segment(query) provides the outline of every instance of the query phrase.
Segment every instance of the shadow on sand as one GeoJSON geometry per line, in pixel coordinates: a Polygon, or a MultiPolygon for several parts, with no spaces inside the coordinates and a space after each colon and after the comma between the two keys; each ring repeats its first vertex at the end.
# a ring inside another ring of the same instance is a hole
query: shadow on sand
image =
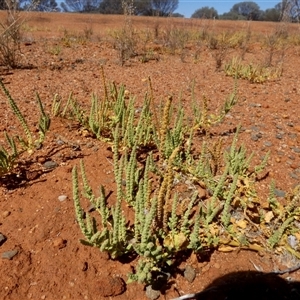
{"type": "Polygon", "coordinates": [[[234,272],[218,278],[211,283],[206,289],[199,293],[186,295],[173,299],[174,300],[184,300],[188,299],[207,300],[282,300],[300,300],[300,282],[288,281],[276,274],[272,273],[267,273],[252,271],[243,271],[239,272],[234,272]]]}

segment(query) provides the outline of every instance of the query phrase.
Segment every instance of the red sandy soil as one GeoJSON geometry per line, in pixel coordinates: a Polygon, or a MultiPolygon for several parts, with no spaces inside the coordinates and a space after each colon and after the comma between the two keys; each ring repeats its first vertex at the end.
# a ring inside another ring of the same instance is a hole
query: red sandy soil
{"type": "MultiPolygon", "coordinates": [[[[15,186],[7,185],[3,178],[0,190],[0,232],[8,238],[0,247],[0,253],[16,249],[19,253],[10,260],[0,258],[0,299],[133,299],[146,299],[143,285],[133,283],[126,285],[126,290],[119,295],[136,261],[126,263],[110,260],[108,255],[95,248],[85,247],[78,240],[83,237],[75,218],[72,196],[72,184],[71,171],[74,165],[79,165],[79,158],[84,158],[88,177],[95,191],[102,183],[107,191],[115,189],[112,167],[112,157],[107,145],[92,138],[83,136],[72,121],[54,118],[42,149],[36,151],[30,159],[22,182],[15,186]],[[43,163],[49,160],[54,161],[59,165],[52,170],[45,170],[43,163]],[[58,199],[59,195],[66,195],[68,199],[60,203],[58,199]],[[57,144],[58,139],[64,141],[63,145],[57,144]]],[[[125,85],[127,90],[141,101],[148,88],[146,78],[151,77],[155,98],[158,102],[171,93],[176,99],[182,94],[182,103],[189,109],[191,101],[192,85],[195,80],[195,96],[200,102],[204,93],[211,101],[212,108],[219,106],[233,89],[234,79],[226,76],[222,70],[216,71],[213,51],[201,45],[197,61],[194,56],[198,48],[194,45],[186,45],[184,55],[168,53],[161,45],[151,42],[146,46],[154,51],[155,59],[142,64],[140,55],[131,58],[121,67],[117,51],[112,45],[110,32],[124,25],[124,16],[112,16],[47,13],[23,14],[25,20],[21,48],[23,69],[9,69],[1,66],[0,73],[1,77],[29,123],[36,127],[37,121],[36,91],[49,113],[55,93],[65,101],[71,92],[81,104],[89,105],[92,92],[103,97],[103,89],[100,68],[103,64],[107,82],[125,85]],[[92,30],[92,36],[82,43],[75,39],[66,45],[64,39],[66,33],[80,36],[87,30],[92,30]]],[[[239,101],[221,126],[215,130],[220,133],[234,128],[240,123],[246,130],[240,134],[240,141],[246,144],[249,151],[255,151],[257,161],[270,149],[271,154],[267,167],[269,174],[258,186],[258,190],[265,199],[271,179],[276,180],[277,188],[288,193],[300,182],[300,85],[300,46],[293,45],[285,49],[283,61],[283,74],[281,78],[260,84],[252,84],[246,80],[238,80],[239,101]],[[261,137],[255,139],[257,132],[261,137]]],[[[265,271],[286,267],[274,253],[260,253],[237,250],[229,253],[215,252],[201,262],[193,254],[178,267],[183,270],[187,264],[196,269],[196,279],[190,284],[179,273],[171,278],[169,285],[159,299],[170,299],[183,294],[202,290],[219,276],[235,271],[255,270],[253,262],[265,271]]],[[[157,27],[160,33],[173,26],[201,31],[206,25],[209,30],[245,30],[249,24],[241,22],[181,20],[135,17],[131,20],[135,29],[142,30],[149,29],[152,34],[157,27]]],[[[3,130],[15,135],[19,126],[7,103],[7,98],[0,92],[0,142],[4,142],[3,130]]],[[[251,23],[252,34],[265,36],[274,32],[278,23],[251,23]]],[[[250,47],[244,58],[248,61],[261,62],[268,53],[257,44],[250,47]]],[[[298,25],[287,25],[288,33],[298,33],[298,25]]],[[[239,50],[230,50],[226,55],[226,60],[234,56],[239,50]]],[[[300,280],[300,272],[289,275],[292,280],[300,280]]],[[[276,52],[274,61],[279,60],[281,55],[276,52]]],[[[233,136],[226,137],[229,143],[233,136]]],[[[1,18],[6,16],[2,11],[1,18]]]]}

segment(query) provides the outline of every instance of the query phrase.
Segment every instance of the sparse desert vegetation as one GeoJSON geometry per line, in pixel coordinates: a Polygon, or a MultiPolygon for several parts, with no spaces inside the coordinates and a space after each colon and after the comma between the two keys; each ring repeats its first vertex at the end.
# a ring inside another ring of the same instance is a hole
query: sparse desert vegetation
{"type": "MultiPolygon", "coordinates": [[[[150,286],[161,293],[160,298],[171,299],[188,292],[201,290],[214,279],[229,272],[260,268],[265,271],[286,267],[299,263],[300,140],[299,99],[299,25],[283,23],[145,17],[39,13],[22,13],[18,16],[16,46],[6,34],[10,24],[1,33],[4,52],[0,46],[1,77],[0,112],[0,174],[1,178],[0,233],[4,236],[0,248],[2,255],[1,299],[55,299],[103,299],[108,296],[120,299],[147,299],[143,287],[150,286]]],[[[299,274],[294,273],[293,280],[299,280],[299,274]]]]}

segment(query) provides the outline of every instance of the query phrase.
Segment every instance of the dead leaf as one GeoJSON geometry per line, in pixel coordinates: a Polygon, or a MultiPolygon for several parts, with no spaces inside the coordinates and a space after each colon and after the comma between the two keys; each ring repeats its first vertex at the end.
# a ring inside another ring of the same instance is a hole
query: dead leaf
{"type": "Polygon", "coordinates": [[[236,224],[237,226],[243,229],[245,229],[247,227],[248,223],[246,220],[243,219],[236,222],[236,224]]]}
{"type": "Polygon", "coordinates": [[[266,213],[264,218],[266,223],[270,223],[270,222],[274,217],[274,215],[272,211],[270,211],[266,213]]]}
{"type": "Polygon", "coordinates": [[[233,251],[237,249],[234,247],[224,245],[220,245],[218,249],[218,251],[223,252],[231,252],[233,251]]]}

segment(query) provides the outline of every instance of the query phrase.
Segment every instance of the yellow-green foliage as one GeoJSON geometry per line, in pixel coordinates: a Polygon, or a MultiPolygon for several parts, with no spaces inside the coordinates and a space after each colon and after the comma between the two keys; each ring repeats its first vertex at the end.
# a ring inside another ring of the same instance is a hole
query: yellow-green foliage
{"type": "Polygon", "coordinates": [[[14,168],[15,164],[15,162],[19,154],[17,150],[17,148],[14,139],[7,134],[7,132],[4,132],[5,136],[7,142],[10,147],[10,152],[7,150],[2,146],[0,146],[0,178],[10,172],[14,168]]]}
{"type": "Polygon", "coordinates": [[[281,68],[269,68],[261,66],[254,64],[246,64],[242,63],[241,59],[234,57],[229,62],[225,64],[224,69],[226,75],[234,77],[248,80],[252,83],[263,83],[268,80],[278,79],[281,76],[282,70],[281,68]]]}
{"type": "Polygon", "coordinates": [[[5,138],[7,143],[10,148],[9,152],[4,146],[0,145],[0,177],[12,171],[20,154],[26,150],[31,154],[35,148],[39,148],[43,142],[45,138],[46,133],[49,129],[50,125],[50,119],[49,115],[45,113],[43,105],[37,93],[37,98],[38,106],[40,111],[40,115],[38,124],[39,130],[39,139],[33,141],[33,135],[29,128],[26,120],[19,108],[0,78],[0,85],[8,101],[9,105],[20,124],[25,134],[26,139],[19,135],[15,136],[21,145],[21,148],[19,149],[16,143],[14,138],[10,136],[6,131],[5,134],[5,138]]]}
{"type": "MultiPolygon", "coordinates": [[[[174,263],[174,257],[181,251],[189,249],[198,254],[205,250],[240,247],[260,251],[265,248],[271,248],[281,245],[287,233],[292,232],[294,219],[299,216],[299,189],[290,196],[290,205],[283,207],[278,204],[272,187],[269,199],[270,207],[262,207],[255,188],[259,173],[265,168],[268,155],[256,166],[251,165],[254,154],[248,155],[245,147],[238,143],[238,129],[234,136],[230,148],[225,150],[221,139],[212,141],[207,133],[199,131],[203,138],[202,148],[192,150],[190,144],[194,143],[194,132],[205,125],[208,119],[207,101],[201,114],[196,113],[192,123],[199,125],[193,129],[184,117],[178,117],[174,123],[170,121],[174,99],[169,98],[163,109],[161,121],[158,122],[159,133],[153,124],[156,120],[151,118],[150,102],[146,101],[144,118],[147,116],[147,127],[151,128],[148,136],[150,148],[143,148],[143,143],[138,137],[140,133],[141,119],[133,117],[134,103],[130,100],[124,106],[125,94],[119,89],[114,89],[113,96],[116,102],[109,122],[114,119],[115,127],[110,127],[113,146],[113,165],[116,187],[115,205],[107,206],[105,192],[103,186],[99,197],[95,196],[88,183],[87,171],[81,162],[81,167],[84,195],[96,209],[100,220],[98,227],[95,219],[87,212],[84,220],[80,201],[79,182],[76,166],[73,170],[73,195],[77,219],[85,239],[80,241],[84,244],[97,247],[102,251],[107,251],[114,259],[127,254],[138,255],[139,259],[134,274],[129,275],[129,281],[136,281],[149,284],[155,280],[155,271],[159,272],[174,263]],[[259,242],[250,235],[246,235],[246,226],[250,232],[257,229],[259,225],[265,239],[259,242]],[[187,199],[183,199],[181,192],[175,192],[177,184],[185,185],[185,190],[190,191],[187,199]],[[200,199],[195,185],[200,185],[209,192],[204,198],[200,199]],[[125,205],[134,217],[134,222],[128,222],[122,209],[125,205]],[[162,153],[157,160],[153,160],[153,151],[162,153]],[[178,144],[174,143],[176,135],[181,137],[178,144]],[[177,127],[178,119],[182,125],[177,127]],[[275,217],[269,218],[270,212],[275,217]],[[253,222],[257,225],[252,228],[253,222]]],[[[222,109],[220,115],[217,119],[220,123],[236,101],[230,100],[222,109]]],[[[183,107],[178,115],[185,116],[183,107]]],[[[213,126],[217,122],[212,122],[208,125],[213,126]]],[[[195,112],[202,111],[198,107],[195,112]]]]}

